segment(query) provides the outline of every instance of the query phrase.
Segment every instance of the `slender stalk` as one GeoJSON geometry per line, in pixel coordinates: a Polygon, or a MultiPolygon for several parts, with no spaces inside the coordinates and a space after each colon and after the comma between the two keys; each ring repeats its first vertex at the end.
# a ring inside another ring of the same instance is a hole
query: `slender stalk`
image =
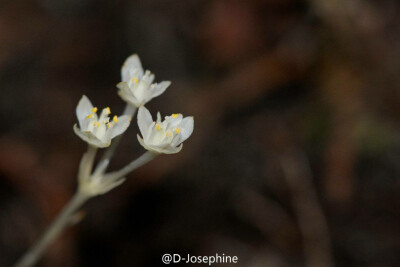
{"type": "Polygon", "coordinates": [[[97,147],[93,146],[89,144],[87,152],[84,154],[81,160],[78,173],[78,178],[81,179],[88,179],[92,171],[93,165],[96,155],[97,151],[97,147]]]}
{"type": "Polygon", "coordinates": [[[156,157],[158,154],[147,151],[147,152],[121,169],[117,171],[112,172],[105,175],[105,179],[116,179],[124,177],[126,175],[136,169],[147,163],[156,157]]]}
{"type": "MultiPolygon", "coordinates": [[[[105,151],[102,157],[95,168],[94,175],[99,175],[100,173],[104,173],[108,167],[109,163],[115,152],[115,151],[122,139],[123,134],[114,139],[112,143],[105,151]]],[[[127,104],[123,113],[123,115],[128,115],[133,117],[136,111],[136,107],[130,106],[132,105],[127,104]]]]}
{"type": "MultiPolygon", "coordinates": [[[[71,216],[91,197],[80,190],[77,191],[67,204],[48,228],[36,244],[27,251],[16,264],[15,267],[29,267],[34,265],[40,258],[46,249],[50,244],[63,230],[67,226],[70,221],[71,216]]],[[[88,150],[83,156],[80,163],[78,175],[80,182],[84,179],[88,179],[90,176],[95,158],[97,150],[97,148],[91,145],[88,145],[88,150]]]]}
{"type": "Polygon", "coordinates": [[[63,209],[44,234],[34,246],[24,254],[20,260],[15,264],[15,267],[28,267],[32,266],[36,263],[50,244],[65,228],[69,224],[71,217],[90,197],[77,191],[66,206],[63,209]]]}
{"type": "MultiPolygon", "coordinates": [[[[36,244],[24,254],[20,260],[16,263],[14,267],[29,267],[35,265],[46,249],[55,238],[63,231],[70,221],[72,216],[91,196],[79,190],[78,190],[72,198],[59,214],[46,231],[36,244]]],[[[121,177],[125,176],[125,175],[153,159],[157,154],[149,152],[146,153],[120,170],[106,175],[104,174],[115,151],[121,141],[122,135],[118,136],[120,137],[115,138],[112,144],[105,152],[96,167],[93,175],[104,175],[104,178],[121,177]]],[[[87,151],[82,158],[78,175],[80,182],[87,179],[90,179],[97,150],[96,147],[89,145],[87,151]]],[[[133,107],[127,104],[123,113],[125,115],[133,116],[136,111],[136,107],[133,107]]]]}

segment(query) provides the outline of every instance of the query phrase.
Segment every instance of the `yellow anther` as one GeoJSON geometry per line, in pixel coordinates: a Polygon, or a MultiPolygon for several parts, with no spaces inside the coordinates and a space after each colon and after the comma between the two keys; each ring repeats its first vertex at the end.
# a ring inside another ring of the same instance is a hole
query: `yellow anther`
{"type": "Polygon", "coordinates": [[[106,110],[107,113],[110,114],[111,114],[111,111],[109,107],[107,107],[106,110]]]}
{"type": "Polygon", "coordinates": [[[89,119],[93,117],[93,114],[89,114],[87,117],[88,119],[89,117],[89,119]]]}
{"type": "Polygon", "coordinates": [[[112,122],[108,123],[107,122],[107,127],[110,128],[114,125],[113,124],[112,122]]]}
{"type": "Polygon", "coordinates": [[[113,121],[115,122],[118,122],[118,119],[116,115],[113,117],[113,121]]]}
{"type": "Polygon", "coordinates": [[[179,114],[172,114],[171,116],[174,118],[178,117],[179,114]]]}
{"type": "Polygon", "coordinates": [[[93,127],[95,127],[97,123],[97,122],[96,120],[93,124],[93,127]]]}
{"type": "Polygon", "coordinates": [[[161,129],[161,126],[158,124],[156,124],[156,129],[159,130],[161,129]]]}
{"type": "Polygon", "coordinates": [[[176,128],[176,130],[175,130],[177,134],[179,134],[181,129],[180,128],[176,128]]]}
{"type": "Polygon", "coordinates": [[[172,136],[172,133],[170,132],[166,132],[166,136],[172,136]]]}
{"type": "Polygon", "coordinates": [[[137,78],[133,78],[132,77],[131,82],[138,83],[138,79],[137,78]]]}
{"type": "Polygon", "coordinates": [[[96,128],[97,126],[97,129],[100,125],[100,122],[97,122],[96,128]]]}
{"type": "Polygon", "coordinates": [[[98,109],[96,108],[98,107],[94,107],[94,109],[93,107],[91,111],[94,113],[96,113],[98,109]]]}

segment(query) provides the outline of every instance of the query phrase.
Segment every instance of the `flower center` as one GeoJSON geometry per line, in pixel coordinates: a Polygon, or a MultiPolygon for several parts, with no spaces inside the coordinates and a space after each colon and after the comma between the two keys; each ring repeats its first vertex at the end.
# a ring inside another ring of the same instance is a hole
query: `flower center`
{"type": "Polygon", "coordinates": [[[111,122],[109,116],[111,113],[111,111],[109,107],[104,108],[101,113],[99,118],[97,120],[97,111],[98,111],[97,107],[93,107],[91,111],[93,112],[88,115],[87,114],[87,119],[89,119],[87,130],[93,134],[98,138],[102,140],[105,136],[107,128],[110,128],[114,126],[114,123],[118,122],[118,118],[115,114],[111,122]]]}

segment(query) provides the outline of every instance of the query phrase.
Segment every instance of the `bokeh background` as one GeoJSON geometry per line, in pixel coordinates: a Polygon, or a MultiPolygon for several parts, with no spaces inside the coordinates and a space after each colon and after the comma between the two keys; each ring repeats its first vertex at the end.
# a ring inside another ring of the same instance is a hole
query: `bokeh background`
{"type": "MultiPolygon", "coordinates": [[[[395,0],[187,0],[183,1],[165,0],[131,1],[118,0],[2,0],[0,7],[0,266],[10,266],[39,236],[75,191],[78,163],[87,146],[72,132],[77,102],[84,93],[99,107],[110,106],[113,113],[121,113],[125,105],[117,94],[116,84],[120,81],[120,67],[129,54],[138,53],[145,68],[155,73],[157,81],[172,80],[172,86],[162,95],[147,105],[152,112],[167,114],[178,112],[195,117],[195,131],[180,154],[160,157],[133,173],[125,184],[106,195],[91,200],[82,210],[85,217],[81,223],[68,229],[48,250],[38,266],[162,266],[161,257],[164,253],[203,255],[225,254],[239,256],[238,266],[400,266],[400,3],[395,0]]],[[[111,167],[116,170],[145,151],[136,140],[137,127],[134,123],[125,136],[111,167]]]]}

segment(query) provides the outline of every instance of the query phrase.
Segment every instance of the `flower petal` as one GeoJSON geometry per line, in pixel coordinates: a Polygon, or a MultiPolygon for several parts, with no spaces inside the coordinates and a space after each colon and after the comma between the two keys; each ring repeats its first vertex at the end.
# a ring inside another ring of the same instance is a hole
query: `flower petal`
{"type": "Polygon", "coordinates": [[[153,120],[151,115],[147,108],[146,108],[143,106],[139,108],[137,118],[139,128],[141,133],[143,137],[147,136],[147,134],[149,130],[150,125],[153,123],[153,120]]]}
{"type": "Polygon", "coordinates": [[[144,138],[145,142],[148,142],[150,137],[151,137],[153,133],[153,129],[155,126],[155,122],[153,122],[148,126],[147,131],[145,135],[143,135],[143,140],[144,138]]]}
{"type": "Polygon", "coordinates": [[[152,149],[148,146],[147,145],[144,141],[140,136],[138,133],[137,138],[139,142],[145,149],[150,151],[153,152],[158,153],[162,153],[156,150],[152,149]]]}
{"type": "Polygon", "coordinates": [[[173,147],[169,146],[165,147],[161,147],[157,145],[150,145],[146,144],[144,140],[138,135],[137,136],[138,140],[141,145],[147,150],[154,153],[155,153],[174,154],[180,152],[183,146],[183,144],[182,144],[178,147],[173,147]]]}
{"type": "Polygon", "coordinates": [[[83,95],[78,104],[76,108],[76,113],[80,127],[82,130],[85,117],[92,113],[93,106],[89,99],[84,95],[83,95]]]}
{"type": "Polygon", "coordinates": [[[118,92],[119,95],[123,100],[136,107],[141,105],[139,104],[141,104],[135,95],[129,87],[128,83],[124,82],[120,82],[117,86],[120,90],[118,92]]]}
{"type": "Polygon", "coordinates": [[[110,145],[110,141],[106,143],[103,142],[97,138],[92,134],[89,132],[82,132],[77,126],[77,124],[76,123],[73,127],[74,132],[84,141],[90,144],[100,148],[107,147],[110,145]]]}
{"type": "Polygon", "coordinates": [[[120,89],[118,92],[119,93],[121,97],[125,98],[129,98],[133,96],[134,98],[134,95],[130,88],[128,83],[126,82],[121,82],[117,84],[117,88],[120,89]]]}
{"type": "Polygon", "coordinates": [[[129,126],[131,121],[131,116],[125,115],[118,117],[118,122],[117,122],[107,131],[110,131],[110,139],[114,138],[114,137],[119,135],[123,133],[129,126]]]}
{"type": "Polygon", "coordinates": [[[130,77],[135,71],[138,73],[139,77],[142,77],[143,73],[143,69],[139,58],[137,54],[133,54],[126,59],[121,69],[121,77],[123,82],[125,82],[129,81],[131,77],[130,77]]]}
{"type": "Polygon", "coordinates": [[[170,143],[170,146],[175,147],[179,145],[183,142],[182,140],[182,136],[180,134],[176,134],[178,135],[175,135],[170,143]]]}
{"type": "Polygon", "coordinates": [[[181,114],[174,114],[177,116],[172,115],[170,116],[166,116],[164,122],[165,126],[169,128],[175,128],[181,125],[183,119],[183,115],[181,114]]]}
{"type": "Polygon", "coordinates": [[[192,116],[190,116],[184,118],[181,123],[181,135],[182,139],[180,141],[182,142],[189,138],[193,131],[194,127],[194,120],[192,116]]]}
{"type": "Polygon", "coordinates": [[[164,81],[158,84],[155,84],[155,85],[152,92],[152,96],[153,98],[158,96],[160,95],[170,86],[171,82],[169,81],[164,81]]]}
{"type": "Polygon", "coordinates": [[[183,147],[183,144],[179,145],[181,146],[175,147],[169,147],[162,150],[162,153],[167,154],[173,154],[177,153],[181,151],[183,147]]]}
{"type": "Polygon", "coordinates": [[[117,87],[118,88],[123,91],[130,92],[130,88],[129,87],[128,82],[120,82],[116,85],[117,87]]]}
{"type": "Polygon", "coordinates": [[[145,81],[148,86],[150,86],[153,82],[155,78],[155,75],[153,74],[148,70],[146,70],[146,73],[145,71],[143,78],[142,76],[142,80],[144,83],[145,81]]]}

